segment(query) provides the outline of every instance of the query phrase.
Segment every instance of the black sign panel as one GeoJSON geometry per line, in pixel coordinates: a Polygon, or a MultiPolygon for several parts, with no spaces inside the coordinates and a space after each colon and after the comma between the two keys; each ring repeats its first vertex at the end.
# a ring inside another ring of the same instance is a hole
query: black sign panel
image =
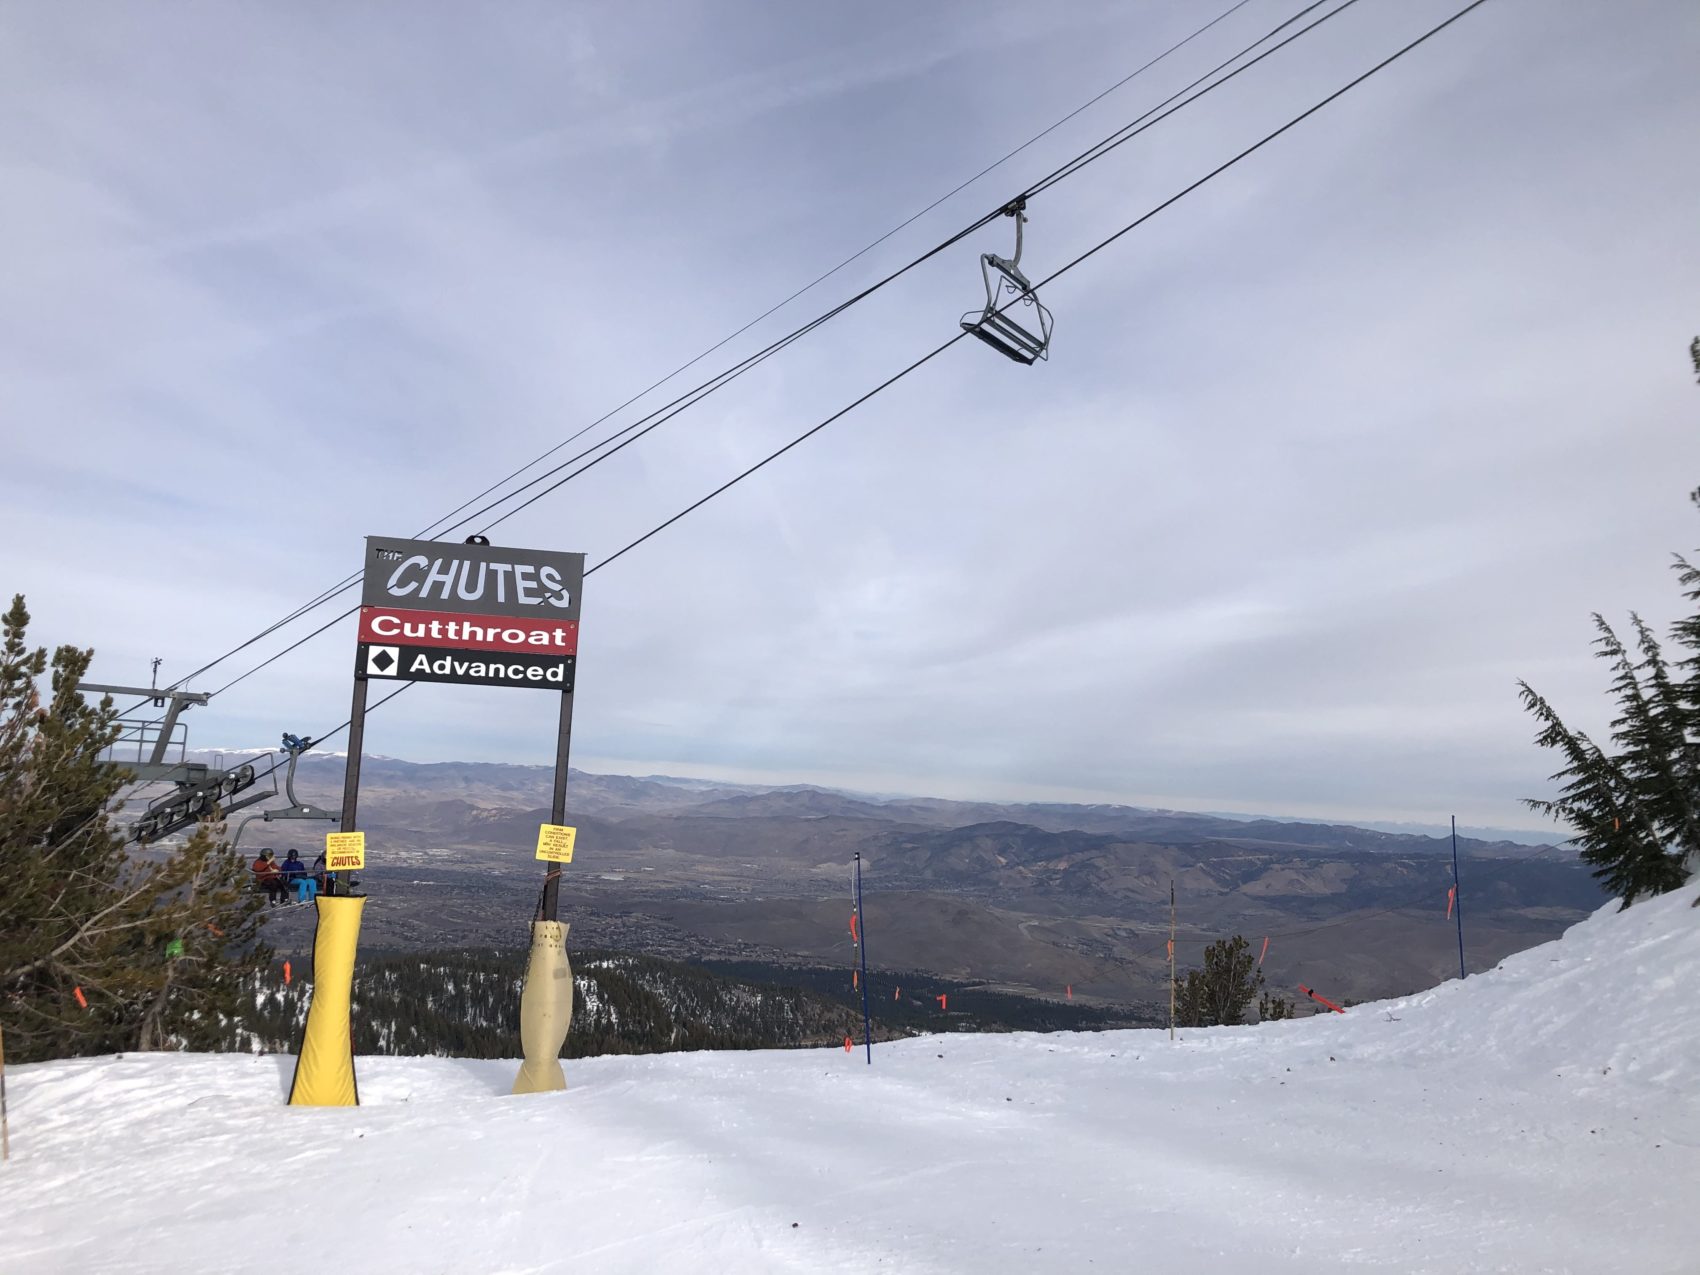
{"type": "Polygon", "coordinates": [[[408,680],[573,691],[576,656],[544,655],[507,651],[483,651],[361,642],[357,647],[356,678],[378,680],[408,680]]]}
{"type": "Polygon", "coordinates": [[[585,555],[492,546],[367,537],[363,605],[428,612],[578,621],[585,555]]]}

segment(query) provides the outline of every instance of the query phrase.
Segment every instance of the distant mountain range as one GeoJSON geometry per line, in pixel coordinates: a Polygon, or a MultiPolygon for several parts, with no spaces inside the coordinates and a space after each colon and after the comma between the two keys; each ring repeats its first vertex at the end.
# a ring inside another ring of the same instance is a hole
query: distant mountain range
{"type": "MultiPolygon", "coordinates": [[[[571,772],[567,818],[580,832],[568,879],[574,942],[671,958],[845,964],[854,956],[847,929],[850,868],[860,854],[867,888],[871,962],[1050,996],[1071,985],[1077,995],[1128,1003],[1166,998],[1166,942],[1171,884],[1178,900],[1178,968],[1197,961],[1206,942],[1236,933],[1272,939],[1265,971],[1283,984],[1300,979],[1358,997],[1408,992],[1457,972],[1457,938],[1445,916],[1453,862],[1449,838],[1354,826],[1086,804],[973,802],[860,794],[808,785],[763,786],[571,772]]],[[[416,763],[370,755],[363,760],[359,824],[368,835],[368,942],[393,951],[522,940],[540,878],[533,854],[539,823],[547,819],[552,769],[491,763],[416,763]]],[[[1467,959],[1475,969],[1555,934],[1600,904],[1600,889],[1568,849],[1461,835],[1467,959]]],[[[338,810],[345,759],[310,751],[299,763],[298,796],[338,810]]],[[[243,831],[242,848],[312,846],[327,825],[255,821],[243,831]]],[[[307,942],[311,909],[272,926],[280,947],[307,942]]]]}
{"type": "MultiPolygon", "coordinates": [[[[1432,849],[1432,842],[1449,838],[1449,829],[1436,825],[1366,821],[1346,825],[1231,812],[1188,812],[1113,804],[1007,803],[873,795],[813,785],[762,786],[661,775],[629,776],[595,774],[574,768],[569,777],[569,806],[598,815],[694,810],[697,814],[734,817],[787,815],[803,817],[833,815],[952,827],[1007,820],[1053,831],[1079,830],[1154,838],[1186,837],[1229,842],[1397,852],[1432,849]]],[[[457,798],[480,806],[519,800],[528,805],[547,805],[553,773],[551,767],[471,762],[415,763],[368,753],[362,761],[362,793],[387,798],[408,792],[433,799],[457,798]]],[[[1528,847],[1546,846],[1562,854],[1558,840],[1521,830],[1460,828],[1460,852],[1473,855],[1516,855],[1528,847]]],[[[312,751],[303,757],[299,774],[322,796],[327,784],[340,788],[347,753],[312,751]]],[[[195,754],[199,758],[254,756],[265,749],[226,749],[195,754]]]]}

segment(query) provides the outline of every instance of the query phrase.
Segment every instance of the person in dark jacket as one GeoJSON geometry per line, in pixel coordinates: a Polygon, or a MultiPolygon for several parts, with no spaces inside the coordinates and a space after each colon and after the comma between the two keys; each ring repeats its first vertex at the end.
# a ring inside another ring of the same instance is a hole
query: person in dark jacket
{"type": "Polygon", "coordinates": [[[290,848],[280,868],[286,890],[294,890],[296,901],[304,902],[310,899],[316,891],[316,885],[309,876],[307,866],[302,862],[296,849],[290,848]]]}

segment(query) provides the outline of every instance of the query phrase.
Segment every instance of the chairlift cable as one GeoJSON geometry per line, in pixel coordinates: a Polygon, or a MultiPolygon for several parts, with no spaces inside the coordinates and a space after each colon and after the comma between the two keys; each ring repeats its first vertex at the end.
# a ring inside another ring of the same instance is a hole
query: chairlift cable
{"type": "MultiPolygon", "coordinates": [[[[422,536],[691,366],[700,361],[784,306],[847,266],[936,207],[1026,149],[1051,132],[1194,40],[1244,6],[1249,0],[1241,0],[1073,111],[1038,133],[731,334],[625,402],[578,431],[430,525],[419,534],[422,536]]],[[[453,525],[438,532],[431,537],[435,539],[464,526],[480,515],[491,511],[540,482],[650,420],[654,422],[643,433],[666,421],[746,371],[751,369],[782,348],[997,218],[1007,203],[1000,205],[997,211],[984,216],[879,282],[830,310],[767,347],[453,525]],[[659,421],[654,418],[666,413],[659,421]]],[[[299,607],[278,621],[163,690],[177,689],[306,614],[348,589],[360,580],[362,573],[355,573],[299,607]]],[[[1126,125],[1076,158],[1071,165],[1116,138],[1127,140],[1129,129],[1271,39],[1276,34],[1318,7],[1326,1],[1316,0],[1288,18],[1222,63],[1126,125]]],[[[1288,43],[1296,36],[1279,44],[1214,84],[1212,84],[1182,105],[1186,105],[1288,43]]],[[[586,471],[607,456],[598,457],[538,495],[553,491],[566,481],[586,471]]],[[[1305,34],[1328,17],[1333,16],[1357,0],[1351,0],[1297,34],[1305,34]]],[[[536,496],[494,521],[489,526],[494,526],[535,500],[536,496]]],[[[1055,172],[1043,180],[1052,183],[1060,179],[1055,172]]],[[[279,652],[280,656],[298,647],[299,642],[279,652]]],[[[228,686],[236,684],[233,681],[219,690],[228,689],[228,686]]]]}
{"type": "MultiPolygon", "coordinates": [[[[1344,0],[1335,8],[1268,49],[1188,97],[1184,96],[1268,40],[1274,35],[1323,5],[1328,0],[1313,0],[1313,2],[1232,57],[1219,64],[1138,117],[1059,169],[1055,170],[1026,191],[1003,203],[996,209],[894,272],[844,302],[838,307],[783,339],[783,344],[788,344],[850,307],[947,248],[993,221],[1011,208],[1022,206],[1035,189],[1045,188],[1073,174],[1116,146],[1140,134],[1213,91],[1237,76],[1355,4],[1359,0],[1344,0]],[[1083,156],[1091,156],[1081,162],[1083,156]],[[1114,142],[1106,147],[1106,142],[1114,142]]],[[[679,413],[673,412],[646,425],[643,418],[604,440],[605,444],[642,425],[642,430],[580,468],[566,475],[556,482],[536,492],[480,529],[480,534],[485,534],[504,521],[625,447],[643,437],[679,413]]],[[[565,468],[564,464],[542,474],[478,512],[480,515],[491,511],[565,468]]],[[[752,357],[764,359],[783,345],[777,345],[752,357]]],[[[1009,307],[998,307],[998,313],[1009,307]]],[[[463,526],[468,519],[455,526],[463,526]]],[[[931,358],[931,354],[920,361],[931,358]]],[[[1037,285],[1030,291],[1037,291],[1037,285]]],[[[916,364],[900,375],[905,374],[916,364]]]]}
{"type": "Polygon", "coordinates": [[[231,680],[208,694],[215,697],[260,671],[300,646],[324,633],[359,610],[359,604],[339,613],[330,620],[231,680]]]}
{"type": "Polygon", "coordinates": [[[1252,0],[1237,0],[1225,10],[1045,128],[983,168],[815,278],[800,287],[733,332],[622,403],[456,508],[425,530],[430,531],[548,457],[683,372],[867,254],[875,248],[1134,79],[1189,44],[1249,4],[1252,0]]]}
{"type": "MultiPolygon", "coordinates": [[[[1055,280],[1165,209],[1280,136],[1304,120],[1443,30],[1486,0],[1476,0],[1340,88],[1032,286],[1035,291],[1055,280]]],[[[620,557],[718,496],[941,353],[968,332],[961,332],[936,347],[848,405],[819,423],[585,571],[587,576],[620,557]]],[[[1313,30],[1318,26],[1358,2],[1357,0],[1343,0],[1344,2],[1204,89],[1160,115],[1155,113],[1214,74],[1214,69],[1140,118],[1145,121],[1135,133],[1127,133],[1125,128],[1117,133],[1124,134],[1116,144],[1129,139],[1225,83],[1231,78],[1313,30]]],[[[758,361],[767,357],[928,257],[1001,215],[1003,207],[981,219],[976,226],[965,230],[874,286],[750,358],[758,361]]],[[[561,478],[559,481],[536,493],[492,521],[482,530],[486,532],[561,486],[603,459],[649,433],[676,413],[655,421],[631,438],[626,440],[580,469],[561,478]]],[[[337,623],[358,611],[358,605],[345,611],[326,624],[294,642],[257,666],[220,688],[219,693],[293,651],[326,631],[337,623]]],[[[1288,26],[1305,14],[1314,11],[1324,0],[1317,0],[1276,28],[1277,31],[1288,26]]],[[[1221,64],[1216,71],[1243,56],[1242,53],[1221,64]]],[[[999,310],[1006,309],[1018,303],[1020,298],[1013,299],[999,310]]],[[[558,470],[552,470],[532,481],[532,485],[558,470]]],[[[1249,48],[1265,42],[1270,37],[1267,34],[1249,48]]],[[[625,433],[642,422],[627,427],[625,433]]],[[[732,375],[739,375],[747,366],[732,375]]],[[[465,525],[466,519],[455,527],[465,525]]],[[[620,435],[611,436],[605,443],[620,435]]],[[[752,367],[750,360],[745,361],[752,367]]],[[[352,583],[343,587],[352,587],[352,583]]]]}
{"type": "MultiPolygon", "coordinates": [[[[1051,282],[1060,277],[1157,214],[1238,163],[1314,114],[1406,54],[1451,25],[1487,0],[1473,0],[1473,2],[1461,9],[1445,20],[1406,45],[1312,106],[1237,154],[1177,193],[1148,211],[1135,220],[1075,258],[1034,285],[1034,290],[1051,282]]],[[[615,560],[681,519],[751,475],[838,419],[860,405],[931,360],[967,333],[960,332],[944,343],[930,351],[851,403],[809,429],[780,448],[771,453],[701,498],[648,531],[587,570],[586,576],[615,560]]],[[[1342,12],[1358,0],[1345,0],[1342,4],[1319,17],[1313,22],[1264,52],[1255,59],[1238,68],[1229,75],[1207,86],[1204,90],[1176,106],[1177,110],[1224,83],[1230,78],[1283,47],[1313,30],[1322,23],[1342,12]]],[[[319,635],[358,610],[357,606],[339,614],[336,618],[276,653],[261,664],[252,669],[220,688],[220,691],[227,689],[264,667],[290,653],[306,642],[319,635]]],[[[865,296],[874,289],[868,290],[801,328],[752,358],[758,360],[765,358],[825,321],[865,296]]],[[[507,511],[487,525],[486,530],[493,528],[556,489],[591,466],[587,465],[585,467],[568,475],[549,487],[534,494],[519,505],[507,511]]],[[[952,243],[971,232],[971,228],[960,233],[945,244],[932,250],[907,267],[881,281],[875,288],[882,286],[908,269],[952,243]]],[[[603,459],[646,434],[663,421],[656,421],[633,438],[628,439],[598,459],[603,459]]],[[[1289,25],[1299,16],[1312,11],[1319,6],[1321,0],[1316,3],[1311,4],[1299,14],[1283,23],[1277,30],[1282,29],[1289,25]]],[[[1139,131],[1141,131],[1174,113],[1172,110],[1150,119],[1139,131]]],[[[983,225],[1002,213],[1002,205],[998,211],[988,215],[977,224],[983,225]]],[[[1006,304],[1005,309],[1018,302],[1019,298],[1006,304]]],[[[1129,134],[1119,140],[1125,140],[1135,134],[1129,134]]],[[[1269,37],[1265,37],[1255,43],[1262,43],[1269,37]]],[[[746,365],[753,366],[751,360],[746,360],[746,365]]],[[[1182,89],[1182,93],[1188,92],[1192,86],[1187,89],[1182,89]]],[[[1211,72],[1200,79],[1208,79],[1211,72]]],[[[1166,100],[1173,102],[1174,96],[1166,100]]],[[[1147,117],[1151,116],[1153,112],[1147,112],[1147,117]]],[[[722,379],[719,383],[724,384],[726,380],[722,379]]],[[[1229,63],[1237,59],[1229,59],[1229,63]]],[[[747,370],[747,366],[743,366],[743,370],[747,370]]],[[[351,584],[343,587],[352,587],[351,584]]],[[[1195,85],[1200,82],[1195,80],[1195,85]]]]}
{"type": "MultiPolygon", "coordinates": [[[[554,453],[564,446],[634,402],[715,351],[848,266],[954,196],[1041,140],[1086,110],[1195,40],[1248,4],[1251,0],[1238,0],[1228,8],[1062,117],[966,179],[831,268],[817,276],[728,336],[653,384],[645,390],[540,455],[503,480],[460,506],[438,522],[443,522],[554,453]]],[[[806,334],[901,276],[990,222],[997,214],[988,213],[935,247],[862,292],[857,294],[791,333],[740,364],[668,403],[581,453],[455,524],[438,534],[446,534],[466,525],[485,513],[493,510],[543,479],[587,456],[598,447],[609,443],[664,412],[669,414],[663,419],[670,419],[679,412],[669,410],[677,407],[680,412],[720,386],[714,382],[723,383],[740,375],[788,344],[806,334]],[[687,403],[691,395],[698,396],[687,403]]],[[[1281,24],[1208,74],[1212,74],[1256,47],[1325,0],[1317,1],[1281,24]]],[[[578,471],[582,473],[604,458],[600,457],[578,471]]],[[[664,423],[658,420],[654,424],[664,423]]]]}
{"type": "MultiPolygon", "coordinates": [[[[936,199],[709,347],[488,487],[416,533],[414,539],[433,537],[439,526],[476,503],[714,353],[767,318],[850,265],[928,213],[1128,83],[1189,44],[1249,4],[1251,0],[1238,1],[1172,45],[936,199]]],[[[357,571],[229,651],[165,689],[180,689],[183,685],[330,600],[360,580],[362,574],[357,571]]]]}
{"type": "MultiPolygon", "coordinates": [[[[1472,0],[1466,6],[1285,123],[1060,267],[1034,285],[1034,291],[1061,277],[1147,221],[1272,142],[1488,1],[1472,0]]],[[[963,330],[848,404],[652,529],[585,571],[586,576],[601,569],[754,473],[925,364],[968,334],[963,330]]],[[[1348,0],[1332,13],[1337,13],[1356,0],[1348,0]]],[[[1002,308],[1021,303],[1017,297],[1002,308]]]]}

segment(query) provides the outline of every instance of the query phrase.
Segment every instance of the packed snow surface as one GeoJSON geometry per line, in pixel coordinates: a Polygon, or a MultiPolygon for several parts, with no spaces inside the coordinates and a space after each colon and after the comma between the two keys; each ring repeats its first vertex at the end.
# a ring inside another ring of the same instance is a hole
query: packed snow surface
{"type": "Polygon", "coordinates": [[[283,1057],[132,1055],[17,1067],[10,1074],[13,1160],[0,1167],[0,1271],[10,1272],[823,1272],[1317,1272],[1321,1271],[1700,1272],[1700,1108],[1695,1100],[1700,1041],[1700,915],[1693,887],[1620,913],[1613,908],[1469,981],[1327,1017],[1248,1028],[1181,1032],[931,1037],[876,1047],[872,1066],[842,1050],[614,1057],[570,1063],[567,1093],[509,1098],[513,1063],[362,1058],[359,1109],[300,1109],[281,1105],[293,1062],[283,1057]]]}

